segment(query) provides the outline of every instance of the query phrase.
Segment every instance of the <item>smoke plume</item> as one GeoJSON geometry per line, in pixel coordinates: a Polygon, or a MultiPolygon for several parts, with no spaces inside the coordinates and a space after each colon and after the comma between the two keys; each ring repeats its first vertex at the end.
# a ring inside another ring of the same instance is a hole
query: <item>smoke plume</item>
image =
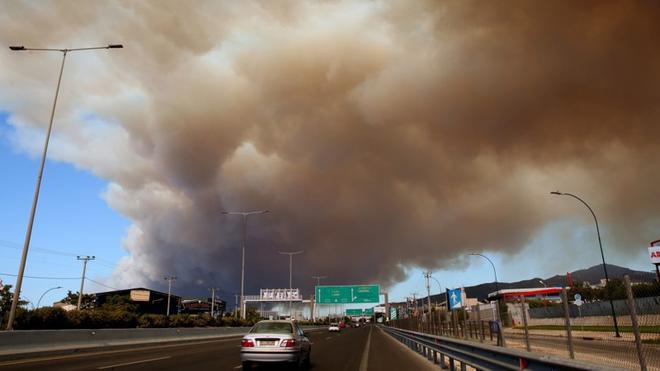
{"type": "MultiPolygon", "coordinates": [[[[71,54],[67,57],[50,158],[75,164],[110,182],[104,197],[111,207],[132,221],[123,246],[130,255],[117,266],[113,285],[162,285],[163,275],[178,275],[180,287],[221,287],[235,293],[240,285],[241,218],[220,212],[269,209],[271,213],[248,217],[246,273],[248,294],[260,288],[288,286],[288,258],[277,251],[305,250],[294,258],[295,284],[309,293],[313,275],[329,276],[327,283],[379,283],[386,286],[405,278],[407,266],[440,269],[467,252],[489,250],[516,253],[551,222],[576,215],[590,224],[589,215],[569,200],[552,198],[547,192],[557,189],[581,195],[595,207],[615,249],[638,247],[655,238],[660,221],[660,145],[660,3],[620,1],[542,2],[411,1],[239,2],[122,1],[94,2],[61,1],[45,3],[0,2],[0,39],[3,45],[21,44],[34,47],[70,47],[124,43],[124,49],[71,54]]],[[[18,146],[31,153],[38,153],[58,72],[59,54],[0,52],[0,109],[9,113],[18,146]]]]}

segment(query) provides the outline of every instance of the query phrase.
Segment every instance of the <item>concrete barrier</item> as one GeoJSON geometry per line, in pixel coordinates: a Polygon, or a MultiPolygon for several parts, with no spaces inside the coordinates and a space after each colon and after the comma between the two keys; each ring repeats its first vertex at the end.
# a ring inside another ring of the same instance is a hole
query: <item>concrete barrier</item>
{"type": "Polygon", "coordinates": [[[220,327],[216,328],[151,328],[117,329],[62,330],[21,330],[0,332],[0,356],[7,355],[40,352],[89,349],[126,345],[198,340],[210,339],[241,335],[247,333],[250,327],[220,327]]]}
{"type": "MultiPolygon", "coordinates": [[[[34,355],[58,354],[114,348],[120,348],[140,344],[151,344],[172,343],[186,341],[196,341],[238,337],[248,332],[251,327],[216,327],[214,328],[144,328],[122,329],[92,329],[70,330],[30,330],[0,331],[0,360],[14,359],[34,355]]],[[[327,328],[325,327],[303,326],[306,331],[312,331],[327,328]]]]}

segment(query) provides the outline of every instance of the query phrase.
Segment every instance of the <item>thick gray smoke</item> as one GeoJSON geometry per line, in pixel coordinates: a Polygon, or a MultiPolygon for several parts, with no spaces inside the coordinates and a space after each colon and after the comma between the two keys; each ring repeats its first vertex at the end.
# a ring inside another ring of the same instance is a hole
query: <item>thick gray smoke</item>
{"type": "MultiPolygon", "coordinates": [[[[584,195],[597,206],[602,223],[614,239],[612,249],[639,246],[654,238],[660,221],[660,123],[660,3],[616,1],[491,2],[383,1],[303,2],[58,1],[46,3],[0,2],[0,44],[56,47],[124,43],[126,49],[71,55],[67,63],[51,156],[93,172],[111,183],[105,196],[110,206],[134,222],[123,245],[131,255],[116,268],[115,285],[162,285],[163,275],[177,274],[180,286],[193,288],[217,285],[232,293],[239,287],[241,217],[220,215],[221,210],[269,209],[273,212],[248,219],[247,292],[266,286],[286,287],[288,262],[280,250],[305,250],[295,258],[296,279],[308,294],[314,273],[329,276],[334,283],[380,282],[384,286],[405,278],[405,267],[418,266],[438,269],[467,251],[496,250],[515,253],[552,221],[584,212],[571,202],[549,199],[548,192],[557,188],[584,195]]],[[[0,51],[0,109],[10,113],[22,147],[37,152],[57,73],[58,55],[18,55],[0,51]]]]}

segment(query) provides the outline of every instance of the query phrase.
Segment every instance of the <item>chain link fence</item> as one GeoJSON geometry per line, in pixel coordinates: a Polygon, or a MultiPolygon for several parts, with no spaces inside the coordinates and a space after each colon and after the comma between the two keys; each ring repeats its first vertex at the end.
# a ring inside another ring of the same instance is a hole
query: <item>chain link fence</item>
{"type": "Polygon", "coordinates": [[[501,317],[506,325],[502,332],[497,319],[498,315],[494,304],[483,304],[449,312],[445,309],[434,309],[430,314],[417,311],[391,322],[392,326],[405,329],[468,340],[573,359],[623,369],[660,371],[660,293],[654,296],[636,297],[629,278],[625,276],[626,300],[602,300],[589,303],[569,301],[564,291],[559,302],[546,301],[542,304],[526,302],[523,296],[518,301],[508,302],[506,310],[501,311],[501,317]]]}

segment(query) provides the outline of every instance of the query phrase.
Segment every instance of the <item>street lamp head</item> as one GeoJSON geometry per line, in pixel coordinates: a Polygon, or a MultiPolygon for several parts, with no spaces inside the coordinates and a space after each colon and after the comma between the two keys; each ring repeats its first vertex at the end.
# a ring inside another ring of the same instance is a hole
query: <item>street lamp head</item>
{"type": "Polygon", "coordinates": [[[123,45],[121,44],[110,44],[106,47],[109,49],[114,48],[123,48],[123,45]]]}
{"type": "Polygon", "coordinates": [[[15,51],[21,51],[25,50],[25,47],[23,46],[9,46],[10,50],[15,51]]]}
{"type": "Polygon", "coordinates": [[[552,193],[550,194],[557,195],[562,195],[564,194],[558,191],[553,191],[549,193],[552,193]]]}

